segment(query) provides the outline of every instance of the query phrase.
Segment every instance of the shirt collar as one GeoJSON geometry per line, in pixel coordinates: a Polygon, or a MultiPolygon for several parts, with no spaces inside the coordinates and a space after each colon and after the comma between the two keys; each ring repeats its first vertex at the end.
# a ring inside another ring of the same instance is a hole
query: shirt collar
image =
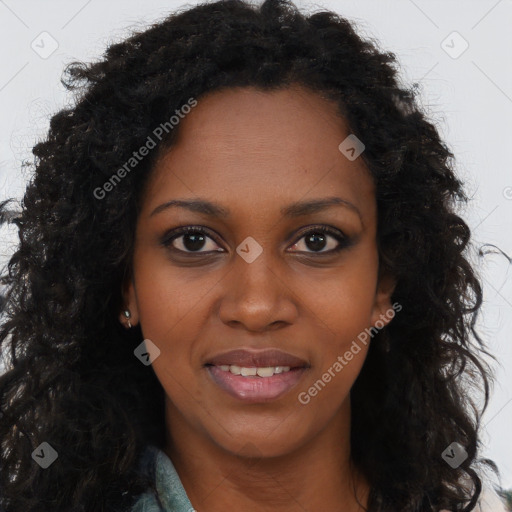
{"type": "Polygon", "coordinates": [[[177,472],[172,462],[165,452],[152,445],[148,445],[145,450],[141,459],[141,470],[151,477],[155,481],[157,490],[157,496],[152,492],[147,492],[140,496],[130,512],[196,512],[191,503],[182,484],[177,472]]]}

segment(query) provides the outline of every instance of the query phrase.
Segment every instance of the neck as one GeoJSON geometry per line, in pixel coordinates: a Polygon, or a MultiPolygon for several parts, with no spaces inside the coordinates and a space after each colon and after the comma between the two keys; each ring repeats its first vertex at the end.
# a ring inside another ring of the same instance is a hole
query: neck
{"type": "MultiPolygon", "coordinates": [[[[368,500],[369,486],[365,479],[350,463],[350,414],[342,410],[326,428],[307,443],[288,453],[273,457],[259,457],[257,446],[245,444],[237,453],[227,451],[200,432],[195,432],[175,408],[169,402],[166,406],[167,431],[173,433],[168,438],[165,451],[175,466],[192,505],[199,511],[218,512],[229,510],[242,510],[246,512],[259,512],[266,510],[277,512],[302,512],[306,510],[316,510],[354,512],[365,510],[368,500]]],[[[342,406],[351,411],[348,401],[342,406]]]]}

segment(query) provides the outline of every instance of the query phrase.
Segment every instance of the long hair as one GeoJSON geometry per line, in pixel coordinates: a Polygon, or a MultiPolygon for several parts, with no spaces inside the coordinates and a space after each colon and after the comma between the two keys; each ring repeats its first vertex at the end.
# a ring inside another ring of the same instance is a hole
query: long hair
{"type": "Polygon", "coordinates": [[[351,459],[371,485],[368,511],[424,512],[442,509],[473,511],[482,487],[477,467],[492,462],[478,459],[480,411],[471,398],[477,390],[486,406],[492,374],[484,361],[485,347],[474,326],[482,301],[481,285],[467,254],[471,231],[456,210],[468,199],[455,173],[452,154],[418,104],[415,91],[400,84],[395,54],[379,50],[376,43],[362,39],[346,19],[329,11],[304,14],[287,0],[267,0],[257,7],[239,0],[222,0],[179,11],[107,48],[102,58],[90,63],[72,62],[66,68],[62,83],[74,92],[75,104],[53,115],[46,138],[34,146],[34,171],[15,222],[20,239],[4,277],[7,292],[0,344],[8,359],[7,371],[0,377],[0,504],[9,512],[87,512],[128,510],[135,497],[152,485],[136,469],[145,445],[164,446],[164,392],[151,367],[142,366],[132,353],[143,339],[140,327],[125,331],[118,322],[123,278],[130,270],[136,220],[144,187],[158,154],[173,146],[179,126],[159,132],[158,148],[123,173],[121,179],[111,179],[160,126],[193,97],[196,101],[209,92],[250,85],[266,92],[298,84],[335,102],[353,134],[366,144],[362,157],[375,182],[378,213],[377,239],[381,269],[395,276],[397,284],[392,299],[403,307],[391,323],[376,335],[352,392],[351,459]],[[46,470],[37,465],[33,454],[46,441],[59,456],[46,470]],[[454,469],[441,455],[454,441],[463,447],[468,456],[454,469]]]}

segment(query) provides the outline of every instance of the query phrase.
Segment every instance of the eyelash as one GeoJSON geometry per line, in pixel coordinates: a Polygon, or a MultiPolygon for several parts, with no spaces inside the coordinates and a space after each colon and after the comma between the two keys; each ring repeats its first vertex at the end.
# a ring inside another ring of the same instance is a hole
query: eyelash
{"type": "MultiPolygon", "coordinates": [[[[320,255],[332,255],[337,253],[351,245],[352,240],[339,231],[328,226],[319,226],[310,226],[299,234],[299,236],[292,245],[296,244],[303,238],[310,234],[325,234],[331,236],[336,239],[339,245],[334,249],[328,251],[318,252],[297,251],[303,254],[320,255]]],[[[213,240],[220,245],[215,236],[207,228],[200,226],[183,226],[165,235],[161,242],[163,246],[175,252],[190,255],[203,255],[218,253],[223,251],[206,251],[202,252],[198,251],[184,251],[172,247],[172,242],[184,234],[197,233],[205,235],[213,240]]]]}

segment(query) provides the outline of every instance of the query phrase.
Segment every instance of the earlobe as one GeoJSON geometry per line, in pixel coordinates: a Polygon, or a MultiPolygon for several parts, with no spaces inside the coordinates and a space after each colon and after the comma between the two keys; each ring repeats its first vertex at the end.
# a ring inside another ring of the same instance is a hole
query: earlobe
{"type": "Polygon", "coordinates": [[[125,319],[124,318],[125,326],[129,329],[133,328],[132,327],[131,320],[131,313],[129,309],[125,309],[122,313],[124,315],[125,319]]]}
{"type": "Polygon", "coordinates": [[[135,288],[133,280],[131,277],[127,278],[122,288],[123,308],[119,315],[119,320],[128,330],[138,324],[139,320],[135,288]]]}

